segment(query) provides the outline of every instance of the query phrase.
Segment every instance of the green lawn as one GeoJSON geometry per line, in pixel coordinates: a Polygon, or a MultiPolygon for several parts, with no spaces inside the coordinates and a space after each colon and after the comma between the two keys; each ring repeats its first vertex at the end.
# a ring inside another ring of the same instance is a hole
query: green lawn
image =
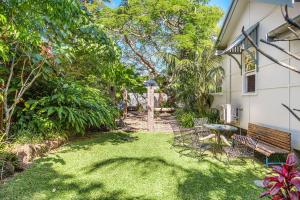
{"type": "Polygon", "coordinates": [[[228,166],[223,162],[224,158],[218,160],[209,155],[200,161],[196,159],[179,154],[178,149],[172,148],[172,134],[161,134],[139,133],[130,134],[117,133],[103,133],[97,134],[91,138],[74,142],[61,148],[58,152],[37,160],[28,170],[15,176],[0,187],[0,199],[78,199],[127,200],[139,199],[144,200],[157,199],[161,200],[186,199],[235,199],[251,200],[256,199],[262,190],[253,185],[253,180],[263,177],[265,170],[260,164],[256,164],[256,170],[251,161],[234,163],[228,166]]]}

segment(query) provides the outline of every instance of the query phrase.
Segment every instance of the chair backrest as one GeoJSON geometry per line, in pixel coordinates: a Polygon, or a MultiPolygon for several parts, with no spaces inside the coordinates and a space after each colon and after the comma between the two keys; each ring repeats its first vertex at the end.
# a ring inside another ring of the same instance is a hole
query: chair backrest
{"type": "Polygon", "coordinates": [[[203,126],[203,125],[208,123],[208,118],[194,118],[193,123],[194,121],[194,126],[203,126]]]}
{"type": "Polygon", "coordinates": [[[234,141],[238,141],[235,143],[234,142],[235,146],[239,146],[243,147],[245,146],[250,147],[254,149],[256,148],[259,141],[256,139],[252,137],[246,137],[248,136],[234,134],[232,137],[234,141]]]}
{"type": "Polygon", "coordinates": [[[271,128],[269,128],[262,126],[250,123],[249,122],[248,127],[247,135],[251,137],[272,145],[288,151],[291,151],[291,135],[290,133],[271,128]]]}

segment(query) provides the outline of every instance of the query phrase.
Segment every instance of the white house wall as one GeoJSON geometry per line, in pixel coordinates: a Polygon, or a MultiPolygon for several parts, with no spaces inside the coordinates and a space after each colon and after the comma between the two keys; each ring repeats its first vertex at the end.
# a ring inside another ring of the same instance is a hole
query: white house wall
{"type": "MultiPolygon", "coordinates": [[[[242,90],[242,78],[240,69],[234,60],[228,56],[224,56],[223,65],[225,72],[225,79],[223,85],[223,91],[222,95],[215,95],[214,108],[226,103],[241,106],[243,110],[241,116],[241,127],[247,129],[248,122],[263,124],[271,127],[275,127],[284,130],[290,131],[292,135],[293,148],[300,150],[300,121],[297,121],[281,104],[283,103],[291,107],[300,109],[300,74],[297,74],[275,64],[271,61],[263,56],[259,54],[259,62],[258,66],[259,70],[257,74],[256,85],[256,94],[252,95],[243,95],[242,90]]],[[[275,5],[260,3],[253,0],[249,0],[247,5],[234,30],[225,30],[231,35],[229,44],[241,33],[242,25],[247,28],[260,21],[258,32],[260,38],[265,38],[266,34],[285,22],[281,14],[280,7],[275,5]]],[[[271,47],[260,42],[259,47],[276,58],[299,68],[300,70],[300,62],[290,58],[285,54],[271,47]]],[[[288,50],[300,55],[300,41],[296,42],[280,42],[276,43],[288,50]]],[[[300,14],[300,3],[296,3],[296,7],[289,9],[290,17],[294,17],[300,14]]],[[[241,55],[235,55],[240,61],[241,55]]]]}

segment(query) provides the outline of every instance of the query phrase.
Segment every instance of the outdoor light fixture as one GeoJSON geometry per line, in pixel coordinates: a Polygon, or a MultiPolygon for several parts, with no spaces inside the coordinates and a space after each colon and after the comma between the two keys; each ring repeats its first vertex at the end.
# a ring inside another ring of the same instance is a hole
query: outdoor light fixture
{"type": "Polygon", "coordinates": [[[144,82],[144,86],[148,87],[153,86],[151,87],[156,86],[157,86],[157,84],[155,80],[151,79],[148,80],[144,82]]]}

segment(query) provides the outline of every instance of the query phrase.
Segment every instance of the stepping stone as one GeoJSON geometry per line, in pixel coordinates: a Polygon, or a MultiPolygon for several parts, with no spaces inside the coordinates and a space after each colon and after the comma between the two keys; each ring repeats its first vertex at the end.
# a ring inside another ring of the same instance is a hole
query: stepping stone
{"type": "Polygon", "coordinates": [[[263,181],[264,180],[254,180],[254,184],[258,187],[260,187],[264,188],[263,181]]]}

